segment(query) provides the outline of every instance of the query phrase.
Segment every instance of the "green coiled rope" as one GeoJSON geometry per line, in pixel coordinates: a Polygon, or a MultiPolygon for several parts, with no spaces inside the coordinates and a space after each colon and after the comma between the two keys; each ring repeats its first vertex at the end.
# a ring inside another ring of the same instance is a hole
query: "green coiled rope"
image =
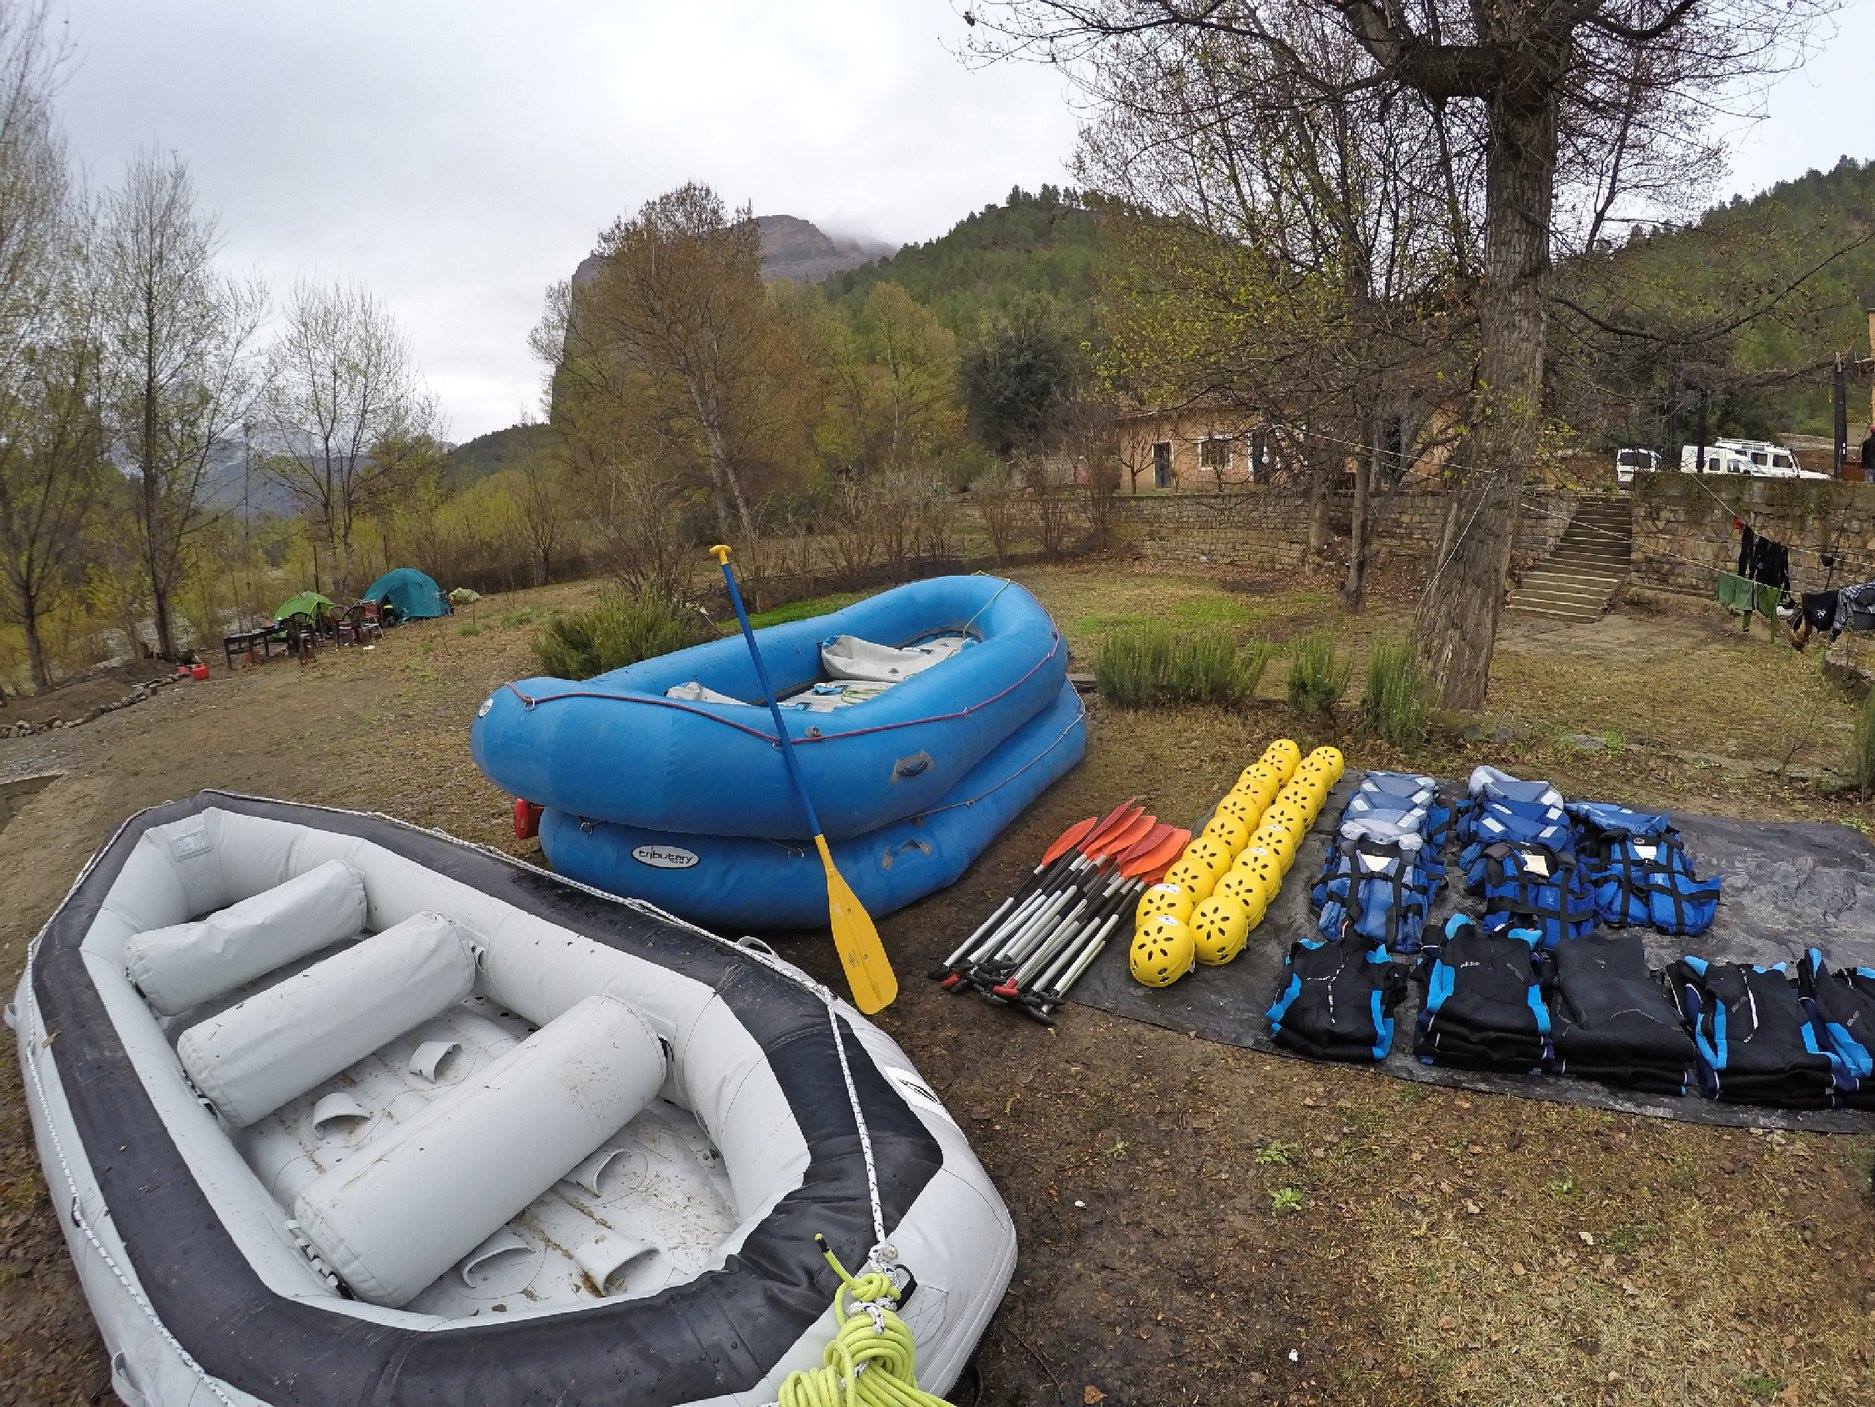
{"type": "Polygon", "coordinates": [[[893,1308],[900,1294],[891,1274],[871,1269],[856,1277],[847,1271],[821,1237],[816,1236],[824,1257],[841,1281],[833,1304],[840,1327],[824,1353],[822,1367],[793,1372],[780,1388],[776,1407],[951,1407],[945,1400],[919,1389],[916,1382],[916,1344],[910,1331],[893,1308]]]}

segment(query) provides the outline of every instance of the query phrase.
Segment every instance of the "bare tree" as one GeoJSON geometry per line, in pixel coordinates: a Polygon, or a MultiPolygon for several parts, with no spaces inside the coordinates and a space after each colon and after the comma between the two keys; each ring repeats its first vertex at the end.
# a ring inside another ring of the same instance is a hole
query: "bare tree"
{"type": "Polygon", "coordinates": [[[518,466],[515,500],[521,530],[537,566],[539,584],[550,582],[555,559],[561,550],[570,528],[566,486],[562,467],[553,457],[537,452],[518,466]]]}
{"type": "Polygon", "coordinates": [[[86,235],[90,216],[73,190],[66,153],[52,120],[49,102],[63,55],[48,33],[46,11],[40,6],[0,7],[0,616],[22,627],[34,687],[44,689],[52,682],[40,621],[77,582],[82,528],[96,500],[106,468],[104,436],[98,415],[100,351],[86,235]]]}
{"type": "Polygon", "coordinates": [[[439,422],[434,402],[420,382],[406,338],[388,309],[358,284],[301,282],[296,285],[286,310],[284,331],[271,352],[261,418],[275,444],[264,468],[294,498],[327,547],[337,591],[348,596],[355,587],[352,539],[359,516],[389,499],[439,453],[434,436],[439,422]]]}
{"type": "Polygon", "coordinates": [[[182,568],[185,542],[210,516],[205,494],[217,447],[238,428],[256,395],[258,364],[251,350],[267,304],[259,283],[225,276],[214,265],[220,238],[216,216],[199,209],[193,181],[181,156],[148,148],[133,158],[125,182],[102,200],[98,279],[106,308],[105,395],[113,432],[139,485],[137,528],[150,591],[158,654],[172,658],[176,651],[170,601],[182,568]]]}
{"type": "Polygon", "coordinates": [[[1345,27],[1375,64],[1353,84],[1447,117],[1446,134],[1460,144],[1443,163],[1458,209],[1475,200],[1483,239],[1478,265],[1467,273],[1479,344],[1478,374],[1458,476],[1460,527],[1421,594],[1417,639],[1431,679],[1447,706],[1476,708],[1484,699],[1524,476],[1541,443],[1552,257],[1557,244],[1598,233],[1620,195],[1647,174],[1684,167],[1692,95],[1738,92],[1751,78],[1789,62],[1815,17],[1835,7],[1832,0],[1435,0],[994,0],[964,17],[990,37],[981,50],[997,57],[1032,57],[1076,71],[1117,44],[1194,34],[1212,45],[1261,51],[1313,93],[1335,98],[1352,86],[1289,42],[1296,15],[1321,15],[1345,27]],[[1479,184],[1468,193],[1463,177],[1475,169],[1479,184]]]}

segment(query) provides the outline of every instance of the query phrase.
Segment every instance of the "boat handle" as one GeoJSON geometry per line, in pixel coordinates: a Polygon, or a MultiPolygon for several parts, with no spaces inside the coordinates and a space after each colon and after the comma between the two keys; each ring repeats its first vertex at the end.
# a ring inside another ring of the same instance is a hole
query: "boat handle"
{"type": "Polygon", "coordinates": [[[420,1044],[413,1054],[408,1066],[409,1072],[432,1084],[437,1083],[440,1068],[451,1056],[462,1051],[460,1042],[452,1040],[432,1040],[420,1044]]]}
{"type": "MultiPolygon", "coordinates": [[[[663,1262],[667,1258],[664,1248],[653,1243],[635,1239],[601,1234],[574,1251],[573,1258],[597,1293],[603,1297],[612,1293],[612,1281],[632,1265],[648,1258],[653,1262],[663,1262]]],[[[666,1264],[664,1281],[646,1288],[645,1293],[654,1293],[668,1283],[669,1271],[666,1264]]]]}
{"type": "Polygon", "coordinates": [[[531,1250],[529,1243],[510,1227],[504,1226],[485,1241],[461,1262],[458,1274],[464,1285],[473,1290],[481,1288],[475,1278],[475,1272],[485,1268],[500,1257],[531,1250]]]}

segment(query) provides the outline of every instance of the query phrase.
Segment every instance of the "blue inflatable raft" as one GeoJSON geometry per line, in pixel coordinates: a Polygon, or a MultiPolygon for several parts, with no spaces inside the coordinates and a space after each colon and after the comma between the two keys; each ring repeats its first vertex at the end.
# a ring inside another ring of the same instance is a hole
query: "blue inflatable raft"
{"type": "MultiPolygon", "coordinates": [[[[788,706],[784,711],[800,767],[829,839],[851,837],[932,809],[1016,729],[1054,702],[1066,678],[1067,649],[1040,603],[1020,585],[988,576],[953,576],[908,584],[823,616],[764,628],[756,633],[771,680],[788,706]],[[824,645],[845,638],[904,650],[959,636],[964,643],[955,654],[854,706],[816,709],[829,680],[824,645]]],[[[579,682],[537,677],[501,687],[483,704],[471,734],[475,761],[494,783],[513,796],[585,818],[694,834],[804,839],[805,829],[743,639],[732,635],[579,682]]]]}
{"type": "MultiPolygon", "coordinates": [[[[873,913],[888,913],[952,881],[1026,804],[1082,758],[1085,728],[1080,703],[1066,679],[1067,649],[1040,603],[1020,585],[987,576],[959,576],[901,586],[825,616],[765,628],[756,633],[799,763],[843,873],[873,913]]],[[[818,926],[826,921],[824,880],[743,640],[730,636],[579,682],[537,677],[501,687],[480,707],[471,738],[476,763],[503,790],[541,806],[541,843],[556,870],[597,887],[650,900],[697,922],[722,927],[779,928],[818,926]]]]}
{"type": "MultiPolygon", "coordinates": [[[[596,887],[642,899],[712,928],[738,930],[825,927],[828,915],[824,873],[811,841],[699,836],[593,821],[548,808],[541,817],[540,841],[556,872],[596,887]]],[[[1055,703],[1024,725],[965,776],[951,796],[927,811],[830,844],[839,870],[871,914],[890,913],[952,883],[1018,813],[1083,758],[1085,716],[1073,686],[1064,683],[1055,703]]]]}

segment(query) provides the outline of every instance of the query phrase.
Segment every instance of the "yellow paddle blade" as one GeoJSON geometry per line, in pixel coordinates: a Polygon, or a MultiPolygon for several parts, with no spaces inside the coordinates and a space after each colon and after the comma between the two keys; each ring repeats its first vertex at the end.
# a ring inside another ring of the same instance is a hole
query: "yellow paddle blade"
{"type": "Polygon", "coordinates": [[[837,869],[824,836],[813,837],[825,870],[832,935],[856,1006],[863,1014],[872,1015],[891,1003],[898,993],[898,983],[872,919],[837,869]]]}

